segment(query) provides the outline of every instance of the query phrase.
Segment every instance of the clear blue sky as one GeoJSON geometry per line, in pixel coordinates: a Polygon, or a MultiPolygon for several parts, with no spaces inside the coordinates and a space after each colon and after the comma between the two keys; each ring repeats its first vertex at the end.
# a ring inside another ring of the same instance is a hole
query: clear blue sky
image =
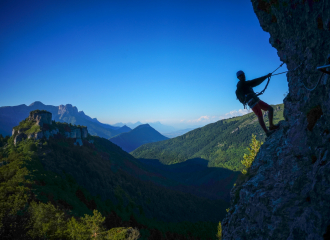
{"type": "MultiPolygon", "coordinates": [[[[276,51],[269,43],[269,33],[263,31],[253,10],[251,2],[244,0],[227,1],[223,0],[211,1],[157,1],[125,1],[0,1],[0,106],[28,105],[35,101],[40,101],[48,105],[72,104],[90,116],[95,117],[101,122],[113,124],[117,122],[160,122],[167,125],[190,124],[203,124],[237,114],[242,107],[235,95],[237,81],[236,74],[237,70],[243,70],[248,80],[262,76],[276,69],[281,63],[276,51]]],[[[270,104],[282,103],[284,93],[289,90],[285,74],[273,77],[266,92],[260,98],[270,104]]],[[[254,90],[260,91],[265,87],[265,82],[254,90]]],[[[287,70],[285,64],[278,72],[287,70]]]]}

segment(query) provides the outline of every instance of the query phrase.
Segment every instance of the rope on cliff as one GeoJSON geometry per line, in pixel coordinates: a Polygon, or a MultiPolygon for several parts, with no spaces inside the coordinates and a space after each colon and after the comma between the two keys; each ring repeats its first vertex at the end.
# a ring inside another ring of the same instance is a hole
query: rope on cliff
{"type": "Polygon", "coordinates": [[[323,72],[322,74],[314,88],[310,88],[312,89],[306,87],[304,83],[302,81],[302,83],[306,90],[311,91],[313,91],[318,85],[324,74],[323,72]]]}
{"type": "MultiPolygon", "coordinates": [[[[265,91],[267,88],[270,81],[271,77],[269,77],[266,85],[264,89],[260,92],[255,95],[257,96],[262,95],[265,91]]],[[[301,63],[299,66],[292,70],[290,70],[280,73],[272,75],[271,76],[279,75],[285,73],[289,71],[294,71],[303,64],[301,63]]],[[[272,72],[273,73],[278,70],[278,69],[284,65],[284,61],[279,67],[272,72]]]]}
{"type": "MultiPolygon", "coordinates": [[[[311,91],[313,91],[318,85],[324,74],[324,72],[323,72],[319,79],[317,83],[313,88],[308,88],[302,81],[302,84],[306,90],[311,91]]],[[[294,69],[292,70],[290,70],[276,74],[272,75],[273,76],[282,74],[290,71],[294,71],[299,67],[303,64],[302,63],[294,69]]],[[[270,79],[269,79],[265,89],[261,92],[264,92],[267,87],[268,84],[270,79]]],[[[284,64],[283,62],[274,72],[284,64]]]]}

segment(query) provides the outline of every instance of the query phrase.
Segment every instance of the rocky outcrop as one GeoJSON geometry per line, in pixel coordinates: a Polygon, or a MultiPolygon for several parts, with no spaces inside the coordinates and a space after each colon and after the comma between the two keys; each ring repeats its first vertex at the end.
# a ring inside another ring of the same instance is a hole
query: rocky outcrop
{"type": "Polygon", "coordinates": [[[75,129],[71,129],[70,136],[72,138],[81,138],[81,129],[79,128],[73,128],[75,129]]]}
{"type": "Polygon", "coordinates": [[[88,132],[87,127],[82,127],[81,130],[81,137],[83,138],[87,138],[88,134],[88,132]]]}
{"type": "MultiPolygon", "coordinates": [[[[31,138],[38,140],[44,138],[48,139],[60,133],[59,129],[57,128],[49,130],[49,126],[51,126],[52,121],[52,114],[44,110],[40,111],[39,109],[34,111],[30,112],[29,118],[25,120],[32,121],[32,124],[39,125],[40,129],[34,132],[31,132],[30,128],[21,128],[17,127],[13,128],[12,133],[15,138],[14,145],[18,145],[16,144],[26,138],[30,139],[31,138]]],[[[64,132],[61,133],[67,138],[72,138],[76,139],[76,144],[82,146],[83,144],[82,139],[87,138],[88,134],[87,127],[73,126],[66,125],[64,128],[64,132]]],[[[55,127],[57,126],[55,123],[55,127]]]]}
{"type": "Polygon", "coordinates": [[[27,138],[27,135],[23,133],[19,133],[19,134],[15,136],[14,141],[15,147],[17,143],[27,138]]]}
{"type": "Polygon", "coordinates": [[[36,110],[31,112],[30,112],[29,116],[29,120],[35,121],[38,123],[35,123],[41,127],[43,127],[44,124],[51,125],[52,123],[52,113],[48,112],[43,110],[43,111],[36,110]]]}
{"type": "Polygon", "coordinates": [[[327,57],[330,52],[330,1],[266,0],[252,0],[253,7],[262,28],[270,34],[270,44],[277,49],[280,60],[286,63],[289,71],[287,75],[289,92],[284,101],[284,114],[285,120],[281,124],[280,129],[268,138],[262,146],[251,167],[245,181],[239,183],[231,190],[231,207],[226,217],[222,222],[224,240],[236,239],[309,239],[313,240],[324,239],[330,235],[330,152],[329,118],[330,114],[330,76],[321,74],[316,68],[329,63],[327,57]]]}

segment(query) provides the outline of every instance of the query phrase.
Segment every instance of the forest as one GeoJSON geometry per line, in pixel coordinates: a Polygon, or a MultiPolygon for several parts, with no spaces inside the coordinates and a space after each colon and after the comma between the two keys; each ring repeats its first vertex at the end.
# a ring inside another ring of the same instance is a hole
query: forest
{"type": "MultiPolygon", "coordinates": [[[[266,136],[260,126],[256,116],[253,112],[243,116],[222,120],[207,125],[201,128],[196,129],[178,137],[164,141],[146,144],[138,148],[131,153],[135,158],[153,159],[157,159],[164,164],[173,164],[185,161],[194,158],[202,158],[209,161],[208,167],[220,167],[235,171],[241,171],[244,167],[240,161],[243,155],[247,153],[247,148],[250,143],[252,134],[255,134],[258,141],[265,141],[266,136]]],[[[274,109],[274,125],[283,119],[283,113],[284,105],[271,105],[274,109]]],[[[268,126],[268,116],[264,117],[266,126],[268,126]]]]}

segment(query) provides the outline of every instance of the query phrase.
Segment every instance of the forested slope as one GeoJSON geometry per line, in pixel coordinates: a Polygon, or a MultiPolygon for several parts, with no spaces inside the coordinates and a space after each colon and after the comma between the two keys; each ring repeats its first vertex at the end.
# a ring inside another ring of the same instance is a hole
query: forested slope
{"type": "MultiPolygon", "coordinates": [[[[253,112],[243,116],[222,120],[191,131],[181,136],[171,139],[159,142],[142,145],[131,153],[135,158],[152,159],[156,159],[165,164],[173,164],[185,161],[194,158],[202,158],[209,161],[209,166],[226,168],[235,171],[240,171],[243,167],[241,160],[251,140],[251,134],[257,135],[257,140],[264,141],[266,137],[258,122],[256,115],[253,112]]],[[[284,119],[283,114],[284,104],[272,105],[274,106],[274,122],[275,124],[284,119]]],[[[268,127],[268,118],[266,115],[265,120],[268,127]]]]}
{"type": "Polygon", "coordinates": [[[50,236],[54,239],[62,238],[75,239],[69,235],[73,232],[91,234],[93,230],[88,227],[87,220],[91,218],[98,222],[100,229],[109,229],[108,234],[112,234],[111,229],[121,227],[118,232],[124,235],[136,235],[139,231],[142,239],[214,239],[217,224],[224,216],[229,204],[221,200],[211,200],[168,189],[152,183],[151,179],[159,178],[156,173],[150,172],[147,167],[106,139],[90,136],[84,142],[84,146],[74,146],[74,139],[66,139],[59,135],[54,138],[38,140],[28,139],[21,141],[15,146],[13,142],[13,137],[1,139],[0,157],[1,207],[0,218],[2,225],[0,231],[1,239],[39,239],[45,236],[50,236]],[[100,214],[105,217],[104,222],[100,221],[100,214]]]}

